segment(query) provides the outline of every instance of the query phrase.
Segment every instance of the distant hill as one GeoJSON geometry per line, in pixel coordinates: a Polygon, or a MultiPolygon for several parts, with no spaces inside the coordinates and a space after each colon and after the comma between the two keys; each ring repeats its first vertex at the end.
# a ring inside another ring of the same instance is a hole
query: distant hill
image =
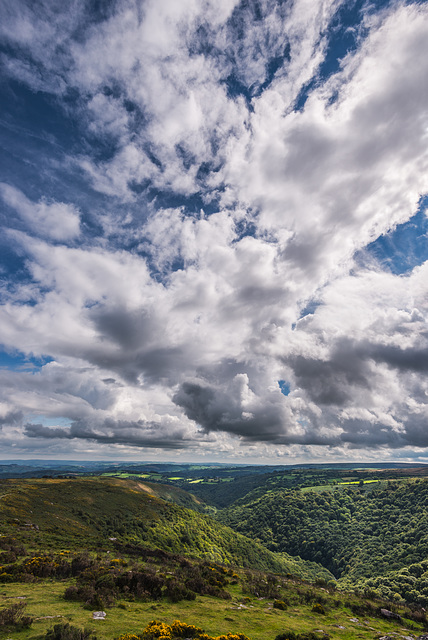
{"type": "Polygon", "coordinates": [[[159,548],[169,552],[207,559],[225,564],[295,575],[308,579],[332,579],[331,573],[318,565],[282,554],[276,554],[209,517],[181,505],[202,507],[194,496],[172,487],[114,478],[76,478],[68,479],[0,480],[0,523],[3,534],[12,535],[33,549],[59,548],[76,549],[83,547],[104,550],[112,547],[114,542],[141,544],[151,548],[159,548]]]}
{"type": "Polygon", "coordinates": [[[230,506],[238,501],[250,502],[268,493],[280,490],[302,488],[314,486],[318,487],[332,484],[337,486],[341,482],[351,479],[357,481],[399,479],[409,477],[428,477],[428,465],[415,466],[396,463],[387,464],[383,463],[370,465],[360,463],[360,465],[355,464],[317,465],[298,465],[288,468],[269,469],[261,466],[258,473],[253,472],[251,467],[247,467],[241,470],[239,476],[234,469],[225,469],[218,474],[229,475],[231,480],[225,487],[222,476],[217,480],[203,481],[196,483],[181,481],[180,486],[196,495],[209,504],[221,509],[230,506]]]}

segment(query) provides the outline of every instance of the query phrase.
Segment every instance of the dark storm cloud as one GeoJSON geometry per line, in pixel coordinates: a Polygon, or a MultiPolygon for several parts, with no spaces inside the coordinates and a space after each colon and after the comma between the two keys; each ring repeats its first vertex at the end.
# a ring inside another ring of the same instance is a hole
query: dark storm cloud
{"type": "Polygon", "coordinates": [[[21,424],[24,416],[23,412],[19,410],[15,410],[13,411],[8,411],[4,416],[0,416],[0,431],[3,426],[11,426],[21,424]]]}
{"type": "Polygon", "coordinates": [[[390,368],[399,372],[407,372],[412,371],[422,373],[428,371],[428,348],[424,347],[401,348],[393,345],[372,344],[366,341],[353,341],[343,337],[332,345],[329,357],[323,359],[300,355],[284,358],[284,362],[292,369],[298,386],[305,390],[312,401],[324,405],[345,406],[353,401],[356,389],[370,389],[373,377],[371,362],[386,364],[390,368]]]}
{"type": "Polygon", "coordinates": [[[251,411],[245,411],[236,389],[218,388],[196,382],[184,382],[178,391],[173,397],[173,401],[184,410],[187,417],[200,425],[207,433],[214,432],[225,432],[240,436],[247,440],[266,441],[274,441],[282,430],[282,418],[280,405],[276,406],[267,402],[261,407],[252,407],[251,411]]]}
{"type": "Polygon", "coordinates": [[[141,420],[133,422],[108,419],[102,423],[97,424],[95,428],[89,427],[84,420],[76,421],[69,427],[47,427],[41,424],[29,423],[25,425],[25,432],[28,437],[51,439],[65,439],[70,440],[79,439],[108,444],[118,444],[141,447],[175,449],[180,449],[189,445],[189,441],[185,437],[183,431],[170,425],[162,425],[141,420]]]}
{"type": "MultiPolygon", "coordinates": [[[[424,448],[428,448],[428,406],[426,412],[420,412],[406,416],[405,423],[405,432],[403,436],[406,445],[424,448]]],[[[424,402],[428,403],[428,397],[424,402]]]]}
{"type": "Polygon", "coordinates": [[[157,314],[151,314],[143,309],[132,311],[125,309],[100,307],[90,311],[89,316],[99,335],[99,347],[92,347],[85,352],[84,357],[94,364],[116,372],[121,377],[131,383],[137,383],[139,375],[143,375],[146,381],[153,383],[163,379],[174,381],[179,371],[186,367],[187,361],[191,357],[191,348],[186,352],[182,347],[174,346],[160,346],[163,341],[162,328],[157,314]]]}
{"type": "Polygon", "coordinates": [[[144,347],[154,336],[156,327],[154,321],[148,316],[142,312],[133,312],[126,309],[112,308],[97,308],[89,314],[95,326],[99,333],[112,341],[125,350],[131,350],[144,347]]]}
{"type": "Polygon", "coordinates": [[[344,430],[340,437],[340,441],[349,445],[353,448],[377,448],[383,446],[395,448],[403,447],[407,444],[412,444],[414,447],[416,443],[401,432],[397,431],[386,425],[381,423],[370,423],[366,420],[355,420],[347,420],[344,424],[344,430]]]}
{"type": "Polygon", "coordinates": [[[87,361],[97,366],[114,372],[130,384],[136,384],[140,376],[144,377],[145,382],[149,384],[164,380],[174,383],[180,370],[187,365],[190,355],[178,347],[164,347],[159,346],[147,350],[139,349],[134,352],[112,351],[105,349],[88,349],[81,354],[87,361]]]}
{"type": "Polygon", "coordinates": [[[236,380],[221,388],[210,386],[205,382],[187,382],[183,383],[173,399],[176,404],[182,407],[187,417],[200,425],[207,433],[216,432],[224,432],[238,436],[246,443],[259,442],[281,445],[299,444],[304,445],[340,445],[341,441],[337,434],[323,433],[317,420],[316,416],[312,416],[311,424],[306,420],[303,428],[296,429],[292,422],[291,415],[286,410],[280,394],[274,393],[266,393],[263,397],[255,398],[249,403],[243,403],[237,388],[236,380]]]}
{"type": "Polygon", "coordinates": [[[354,448],[361,449],[369,447],[374,449],[384,447],[395,449],[406,447],[413,447],[424,448],[428,447],[428,410],[417,414],[410,414],[403,416],[402,424],[398,428],[394,428],[387,424],[379,423],[371,423],[366,420],[348,420],[343,423],[343,432],[340,436],[340,441],[354,448]]]}
{"type": "Polygon", "coordinates": [[[378,345],[374,346],[368,346],[366,351],[367,355],[377,362],[382,362],[394,369],[402,371],[411,371],[423,373],[428,371],[428,347],[423,347],[419,348],[411,347],[403,349],[399,347],[391,345],[378,345]]]}
{"type": "Polygon", "coordinates": [[[352,400],[354,387],[369,388],[370,372],[369,365],[362,355],[361,347],[350,340],[342,339],[334,346],[328,359],[320,359],[308,356],[298,355],[283,359],[293,371],[298,386],[305,390],[312,401],[324,405],[333,405],[340,406],[345,405],[352,400]]]}

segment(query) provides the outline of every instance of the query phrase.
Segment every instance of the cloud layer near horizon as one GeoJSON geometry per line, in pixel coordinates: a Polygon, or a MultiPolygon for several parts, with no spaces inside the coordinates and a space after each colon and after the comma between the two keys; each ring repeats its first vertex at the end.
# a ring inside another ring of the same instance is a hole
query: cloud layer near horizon
{"type": "Polygon", "coordinates": [[[422,258],[402,273],[377,260],[371,248],[381,236],[400,238],[400,229],[425,219],[423,198],[428,191],[428,4],[416,2],[376,2],[369,5],[338,0],[251,1],[121,0],[105,3],[96,15],[84,0],[75,0],[70,8],[51,0],[34,4],[21,0],[4,3],[0,23],[4,85],[11,109],[4,108],[2,140],[10,168],[0,186],[4,248],[0,337],[9,364],[0,369],[0,439],[8,456],[83,454],[131,456],[166,450],[221,459],[289,457],[285,461],[307,457],[418,456],[428,445],[428,263],[422,258]]]}

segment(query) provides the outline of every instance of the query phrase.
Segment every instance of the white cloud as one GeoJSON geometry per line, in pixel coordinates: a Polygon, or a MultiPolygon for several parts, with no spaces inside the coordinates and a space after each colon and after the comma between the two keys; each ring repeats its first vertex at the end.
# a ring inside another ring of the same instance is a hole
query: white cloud
{"type": "Polygon", "coordinates": [[[342,3],[302,0],[291,3],[260,2],[258,20],[253,6],[230,2],[146,2],[142,10],[124,1],[102,19],[84,24],[85,8],[77,2],[74,18],[65,9],[54,15],[45,7],[37,18],[28,9],[8,12],[8,39],[28,51],[28,61],[6,59],[6,67],[14,78],[58,95],[71,88],[78,93],[74,106],[62,105],[78,122],[85,143],[70,150],[62,169],[79,172],[95,191],[109,197],[110,212],[96,216],[106,233],[82,232],[79,207],[45,197],[36,204],[9,183],[1,186],[2,199],[21,219],[9,236],[25,256],[29,280],[4,291],[6,302],[0,309],[0,333],[5,347],[29,354],[49,354],[54,360],[35,374],[17,372],[4,380],[1,394],[6,408],[2,437],[18,429],[23,446],[42,437],[55,445],[55,438],[78,446],[79,438],[104,446],[172,447],[229,453],[242,444],[236,455],[281,454],[319,456],[329,444],[344,458],[352,448],[388,447],[398,451],[427,446],[424,424],[427,413],[426,365],[427,263],[405,277],[386,273],[373,262],[364,270],[354,262],[353,253],[415,214],[420,196],[428,191],[427,5],[397,3],[365,20],[356,47],[329,78],[316,77],[328,49],[329,23],[342,3]],[[313,313],[298,319],[308,300],[319,304],[313,313]],[[290,382],[290,395],[284,397],[278,385],[280,378],[290,382]],[[33,85],[22,70],[38,68],[33,85]],[[67,420],[67,426],[46,424],[45,418],[67,420]],[[305,90],[308,96],[300,111],[293,109],[305,90]],[[82,246],[52,246],[81,238],[82,246]],[[61,55],[53,56],[62,33],[61,55]],[[201,202],[210,215],[197,211],[201,202]]]}
{"type": "Polygon", "coordinates": [[[31,230],[35,234],[58,241],[66,241],[76,238],[80,232],[80,217],[78,209],[74,205],[61,202],[48,202],[43,198],[37,203],[30,201],[21,191],[10,185],[4,183],[0,183],[0,194],[4,202],[12,209],[18,213],[21,218],[31,230]]]}

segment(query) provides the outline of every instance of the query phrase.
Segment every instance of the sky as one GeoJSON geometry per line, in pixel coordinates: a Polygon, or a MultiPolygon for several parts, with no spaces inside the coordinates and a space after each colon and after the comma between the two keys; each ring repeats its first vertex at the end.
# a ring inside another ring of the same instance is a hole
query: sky
{"type": "Polygon", "coordinates": [[[40,0],[2,0],[0,16],[0,458],[154,460],[289,464],[298,462],[393,461],[428,462],[428,3],[413,0],[40,0]]]}

